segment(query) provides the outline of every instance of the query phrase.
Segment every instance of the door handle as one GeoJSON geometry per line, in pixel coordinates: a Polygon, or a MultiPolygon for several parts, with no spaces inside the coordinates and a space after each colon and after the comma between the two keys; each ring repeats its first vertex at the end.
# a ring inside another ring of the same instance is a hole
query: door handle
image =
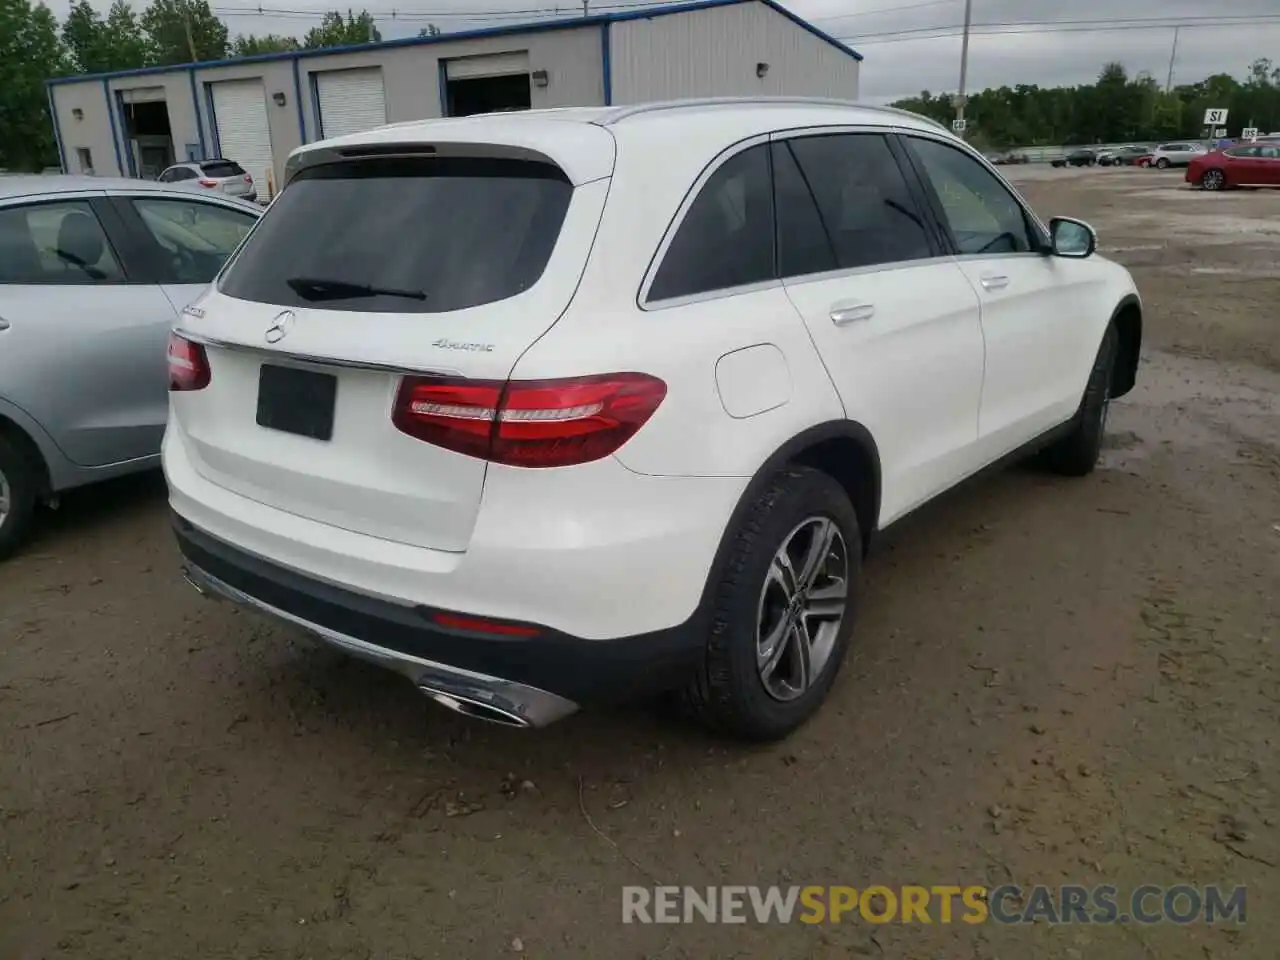
{"type": "Polygon", "coordinates": [[[874,315],[875,309],[872,304],[859,304],[845,307],[833,307],[830,313],[830,320],[837,326],[843,326],[854,322],[871,319],[874,315]]]}
{"type": "Polygon", "coordinates": [[[987,274],[980,277],[980,282],[984,289],[989,291],[1002,289],[1008,286],[1010,282],[1008,276],[987,274]]]}

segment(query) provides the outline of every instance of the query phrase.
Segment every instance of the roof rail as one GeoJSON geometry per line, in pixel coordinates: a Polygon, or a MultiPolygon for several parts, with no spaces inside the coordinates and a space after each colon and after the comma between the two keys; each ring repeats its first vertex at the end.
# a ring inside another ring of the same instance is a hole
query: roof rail
{"type": "Polygon", "coordinates": [[[722,106],[824,106],[836,108],[853,108],[898,116],[925,123],[945,132],[949,132],[944,125],[926,116],[895,107],[869,104],[859,101],[834,98],[773,96],[773,97],[747,96],[743,97],[715,97],[682,99],[638,104],[618,107],[603,114],[596,122],[605,127],[632,116],[667,110],[722,106]]]}

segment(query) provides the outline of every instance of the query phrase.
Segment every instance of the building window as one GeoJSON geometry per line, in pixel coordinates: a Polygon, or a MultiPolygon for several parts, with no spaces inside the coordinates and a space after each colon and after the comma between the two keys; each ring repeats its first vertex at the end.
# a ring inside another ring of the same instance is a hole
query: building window
{"type": "Polygon", "coordinates": [[[79,167],[81,172],[87,175],[94,175],[91,152],[89,148],[79,147],[76,151],[79,167]]]}

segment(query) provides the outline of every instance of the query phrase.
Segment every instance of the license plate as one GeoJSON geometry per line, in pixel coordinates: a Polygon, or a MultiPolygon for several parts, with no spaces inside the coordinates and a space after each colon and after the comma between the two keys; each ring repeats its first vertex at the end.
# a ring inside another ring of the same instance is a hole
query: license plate
{"type": "Polygon", "coordinates": [[[333,432],[337,379],[333,375],[295,368],[264,364],[260,370],[256,421],[260,426],[324,441],[330,440],[333,432]]]}

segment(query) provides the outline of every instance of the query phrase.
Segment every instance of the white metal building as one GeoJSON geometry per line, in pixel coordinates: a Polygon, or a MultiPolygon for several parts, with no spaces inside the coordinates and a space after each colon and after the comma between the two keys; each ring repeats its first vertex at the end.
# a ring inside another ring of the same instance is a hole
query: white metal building
{"type": "Polygon", "coordinates": [[[299,145],[392,122],[508,109],[613,105],[696,96],[796,95],[856,99],[861,55],[770,0],[701,0],[622,12],[369,44],[50,80],[48,90],[63,172],[152,177],[174,161],[222,156],[237,161],[255,178],[261,199],[281,179],[288,154],[299,145]]]}

